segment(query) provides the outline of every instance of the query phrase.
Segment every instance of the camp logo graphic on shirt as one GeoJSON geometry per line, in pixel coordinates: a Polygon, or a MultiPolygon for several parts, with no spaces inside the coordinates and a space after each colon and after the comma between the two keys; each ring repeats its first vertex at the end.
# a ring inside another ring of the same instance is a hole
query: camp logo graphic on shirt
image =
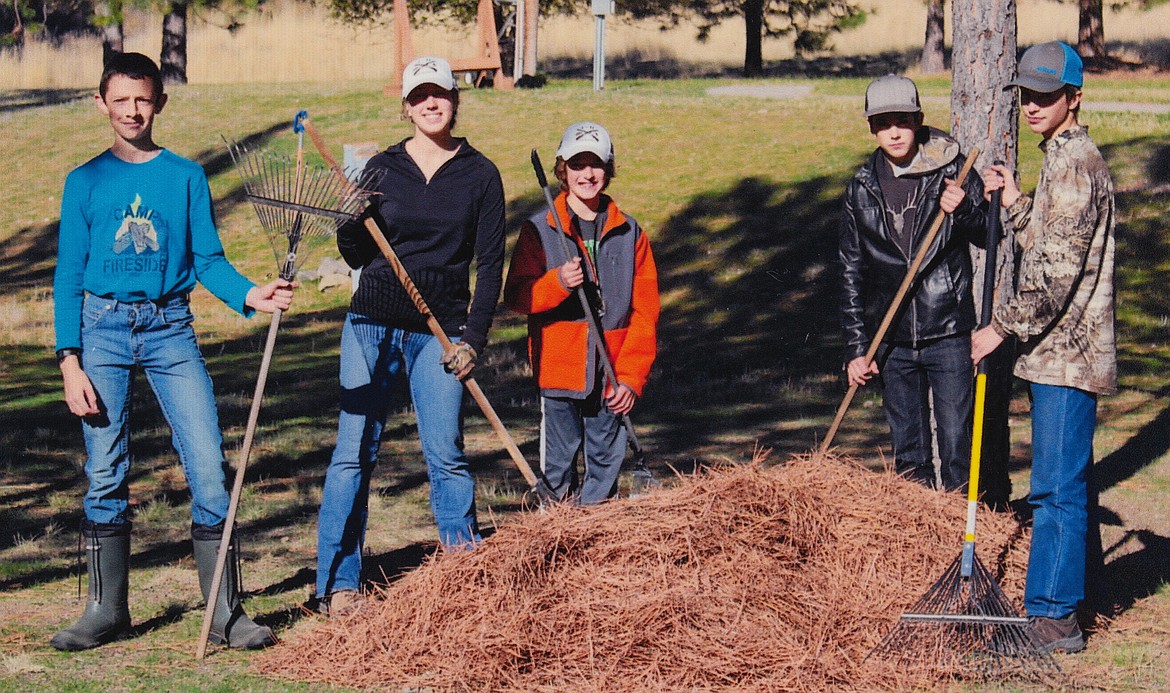
{"type": "Polygon", "coordinates": [[[127,273],[160,272],[165,268],[165,256],[160,253],[159,235],[154,210],[143,208],[141,195],[136,193],[133,203],[115,213],[115,218],[120,219],[120,224],[115,234],[112,250],[116,257],[106,259],[103,264],[104,271],[108,273],[127,273]]]}
{"type": "Polygon", "coordinates": [[[116,233],[113,249],[114,253],[122,253],[132,246],[136,255],[148,250],[157,252],[159,248],[156,229],[152,220],[153,211],[141,209],[141,196],[136,193],[134,201],[127,209],[124,214],[121,225],[116,233]]]}

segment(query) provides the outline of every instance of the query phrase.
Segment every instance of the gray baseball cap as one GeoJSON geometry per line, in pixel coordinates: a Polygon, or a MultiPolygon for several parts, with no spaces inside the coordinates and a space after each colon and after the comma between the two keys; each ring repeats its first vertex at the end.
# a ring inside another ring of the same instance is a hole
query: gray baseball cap
{"type": "Polygon", "coordinates": [[[566,130],[557,149],[556,155],[566,161],[578,154],[585,152],[591,152],[604,162],[611,162],[614,158],[614,151],[610,135],[603,126],[593,122],[584,121],[570,125],[566,130]]]}
{"type": "Polygon", "coordinates": [[[402,77],[402,98],[407,98],[412,90],[423,84],[434,84],[448,91],[456,90],[457,85],[449,63],[441,57],[425,56],[411,61],[404,69],[402,77]]]}
{"type": "Polygon", "coordinates": [[[1055,41],[1030,47],[1023,55],[1018,65],[1016,79],[1008,83],[1007,87],[1023,87],[1039,93],[1049,93],[1057,91],[1067,85],[1078,87],[1083,86],[1083,61],[1071,46],[1062,42],[1055,41]]]}
{"type": "Polygon", "coordinates": [[[872,80],[866,89],[864,114],[866,118],[885,113],[918,113],[922,111],[916,86],[912,80],[903,76],[891,74],[872,80]]]}

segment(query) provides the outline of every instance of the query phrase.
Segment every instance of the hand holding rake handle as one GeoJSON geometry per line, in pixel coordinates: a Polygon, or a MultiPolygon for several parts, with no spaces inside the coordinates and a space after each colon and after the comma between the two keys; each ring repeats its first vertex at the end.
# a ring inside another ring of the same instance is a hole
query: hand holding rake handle
{"type": "MultiPolygon", "coordinates": [[[[462,382],[489,422],[517,468],[538,497],[545,500],[557,500],[556,495],[542,475],[538,477],[519,450],[515,442],[474,378],[468,375],[462,382]]],[[[425,317],[428,328],[439,342],[445,352],[451,351],[453,345],[430,310],[423,297],[375,221],[367,216],[364,220],[364,226],[421,314],[425,317]]],[[[312,140],[329,167],[338,175],[344,177],[341,169],[326,147],[323,139],[310,121],[306,120],[304,125],[312,140]]]]}
{"type": "MultiPolygon", "coordinates": [[[[588,338],[593,345],[603,369],[605,376],[616,392],[619,385],[613,364],[603,340],[600,322],[596,307],[586,293],[584,285],[580,285],[573,290],[580,302],[587,322],[588,338]]],[[[548,210],[554,221],[563,250],[567,258],[572,259],[574,255],[569,246],[569,238],[555,209],[553,198],[548,186],[548,181],[535,147],[531,152],[531,162],[540,187],[544,195],[548,210]]],[[[650,474],[645,462],[645,453],[641,447],[628,414],[618,417],[626,430],[628,443],[634,455],[634,477],[643,485],[660,486],[659,482],[650,474]]]]}
{"type": "MultiPolygon", "coordinates": [[[[961,575],[967,579],[972,575],[974,560],[976,513],[979,497],[979,483],[984,426],[987,383],[987,360],[986,356],[977,366],[969,476],[967,516],[961,567],[961,575]]],[[[1001,200],[1002,190],[995,190],[990,195],[990,208],[987,220],[983,281],[979,329],[990,324],[994,301],[997,254],[1000,231],[1001,200]]],[[[1002,165],[1002,161],[996,160],[995,165],[1002,165]]]]}
{"type": "MultiPolygon", "coordinates": [[[[867,366],[872,362],[883,339],[917,275],[919,269],[930,251],[934,241],[944,222],[947,215],[940,209],[932,223],[908,269],[904,278],[873,338],[865,356],[867,366]]],[[[852,384],[848,390],[837,410],[834,420],[818,451],[818,456],[826,453],[832,442],[848,408],[858,389],[858,385],[852,384]]],[[[972,148],[968,154],[967,158],[957,177],[956,182],[960,186],[964,183],[980,152],[979,148],[972,148]]]]}

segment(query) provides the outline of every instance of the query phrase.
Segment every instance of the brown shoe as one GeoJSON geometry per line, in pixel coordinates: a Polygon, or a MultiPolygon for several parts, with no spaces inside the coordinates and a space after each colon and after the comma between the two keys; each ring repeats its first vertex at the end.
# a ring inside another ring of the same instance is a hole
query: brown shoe
{"type": "Polygon", "coordinates": [[[360,592],[353,590],[344,590],[331,593],[328,598],[328,606],[327,613],[329,617],[334,618],[343,617],[351,614],[359,610],[364,603],[364,597],[360,592]]]}
{"type": "Polygon", "coordinates": [[[1028,629],[1037,648],[1046,653],[1052,653],[1060,651],[1067,653],[1075,653],[1083,650],[1085,643],[1075,612],[1063,618],[1029,617],[1028,622],[1028,629]]]}

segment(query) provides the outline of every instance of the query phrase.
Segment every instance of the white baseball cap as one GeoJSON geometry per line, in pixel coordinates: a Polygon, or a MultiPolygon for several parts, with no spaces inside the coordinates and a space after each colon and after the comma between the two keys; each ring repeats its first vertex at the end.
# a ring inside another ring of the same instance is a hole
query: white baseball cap
{"type": "Polygon", "coordinates": [[[571,125],[566,129],[556,153],[557,156],[566,161],[578,154],[585,152],[593,153],[604,162],[611,162],[614,158],[614,151],[610,135],[603,126],[593,122],[583,121],[571,125]]]}
{"type": "Polygon", "coordinates": [[[431,56],[423,56],[413,60],[405,67],[402,77],[402,98],[407,98],[412,90],[423,84],[434,84],[448,91],[453,91],[458,87],[449,63],[443,58],[431,56]]]}

